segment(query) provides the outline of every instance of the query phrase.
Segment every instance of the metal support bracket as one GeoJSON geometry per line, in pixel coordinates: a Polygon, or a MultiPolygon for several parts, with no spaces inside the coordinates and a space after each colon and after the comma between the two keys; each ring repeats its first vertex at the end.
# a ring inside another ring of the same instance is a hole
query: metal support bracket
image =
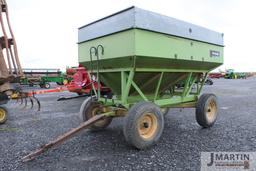
{"type": "Polygon", "coordinates": [[[146,97],[137,85],[134,81],[132,81],[132,85],[142,98],[146,101],[148,101],[147,97],[146,97]]]}
{"type": "Polygon", "coordinates": [[[125,104],[127,103],[128,96],[130,91],[130,86],[131,88],[132,81],[134,77],[135,72],[134,72],[132,69],[129,73],[128,79],[126,74],[127,73],[123,72],[123,79],[125,79],[121,82],[124,83],[124,85],[121,86],[125,89],[124,90],[122,94],[122,103],[125,104]],[[126,79],[127,77],[127,81],[125,81],[126,79]],[[126,83],[126,86],[125,84],[126,83]]]}
{"type": "Polygon", "coordinates": [[[161,72],[160,78],[159,78],[156,90],[155,92],[154,101],[157,99],[160,87],[162,80],[164,72],[161,72]]]}
{"type": "Polygon", "coordinates": [[[182,93],[182,97],[185,97],[190,85],[191,80],[192,76],[192,72],[190,72],[187,77],[187,78],[185,82],[184,88],[182,93]]]}

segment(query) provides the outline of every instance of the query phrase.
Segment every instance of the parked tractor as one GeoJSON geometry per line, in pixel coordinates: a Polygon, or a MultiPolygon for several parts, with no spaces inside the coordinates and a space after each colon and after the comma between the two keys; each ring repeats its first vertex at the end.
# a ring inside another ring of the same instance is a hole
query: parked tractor
{"type": "Polygon", "coordinates": [[[225,76],[224,77],[224,78],[229,79],[237,79],[237,76],[235,72],[234,73],[234,69],[227,69],[226,72],[225,76]]]}
{"type": "Polygon", "coordinates": [[[227,69],[226,71],[225,78],[228,79],[246,79],[247,78],[247,74],[243,72],[235,72],[234,69],[227,69]]]}

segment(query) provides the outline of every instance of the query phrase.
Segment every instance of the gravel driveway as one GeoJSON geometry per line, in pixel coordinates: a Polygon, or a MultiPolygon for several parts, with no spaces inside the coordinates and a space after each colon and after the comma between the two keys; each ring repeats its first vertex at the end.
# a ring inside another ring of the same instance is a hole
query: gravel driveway
{"type": "Polygon", "coordinates": [[[39,113],[35,110],[23,109],[14,102],[10,102],[8,106],[10,114],[9,119],[4,125],[0,125],[0,170],[7,171],[12,170],[27,171],[51,171],[66,170],[70,171],[81,170],[90,170],[94,171],[101,170],[200,170],[200,152],[205,151],[256,151],[256,77],[243,80],[234,80],[214,79],[214,85],[204,87],[203,92],[213,92],[218,96],[219,104],[219,116],[217,121],[213,127],[209,129],[202,129],[195,121],[195,109],[172,109],[165,118],[165,127],[162,137],[157,145],[145,151],[139,151],[127,145],[122,132],[122,118],[114,119],[111,124],[106,130],[95,133],[83,131],[73,138],[65,143],[61,146],[42,155],[33,161],[25,163],[20,162],[20,158],[41,145],[44,144],[74,127],[78,126],[81,121],[79,117],[79,108],[84,99],[76,99],[58,102],[56,101],[59,96],[69,96],[75,94],[69,93],[59,93],[43,95],[38,96],[42,104],[42,109],[39,113]]]}

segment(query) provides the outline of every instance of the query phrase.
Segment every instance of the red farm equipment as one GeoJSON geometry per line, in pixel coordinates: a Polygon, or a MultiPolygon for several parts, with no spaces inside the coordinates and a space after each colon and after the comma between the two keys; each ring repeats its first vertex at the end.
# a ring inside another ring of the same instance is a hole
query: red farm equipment
{"type": "MultiPolygon", "coordinates": [[[[63,97],[59,98],[58,101],[68,100],[76,98],[89,96],[91,95],[95,95],[95,93],[98,89],[98,83],[96,77],[92,74],[91,78],[89,73],[85,67],[82,67],[78,67],[66,68],[66,72],[67,78],[65,83],[64,81],[64,86],[59,87],[52,89],[33,91],[35,92],[30,92],[30,95],[40,94],[51,93],[67,91],[72,92],[77,94],[79,96],[63,97]],[[70,80],[72,81],[67,81],[70,80]]],[[[110,89],[106,87],[101,83],[99,84],[101,95],[104,96],[108,97],[112,96],[110,89]]]]}
{"type": "Polygon", "coordinates": [[[75,68],[68,68],[66,71],[67,76],[72,78],[72,79],[69,83],[65,84],[65,85],[70,92],[74,92],[78,94],[79,95],[85,94],[89,94],[91,92],[92,88],[92,84],[94,84],[95,88],[98,89],[97,84],[95,81],[91,81],[91,79],[90,79],[86,69],[83,67],[79,67],[75,68]]]}
{"type": "MultiPolygon", "coordinates": [[[[93,94],[93,87],[92,85],[93,83],[96,90],[98,89],[98,84],[95,76],[92,76],[90,79],[90,76],[87,70],[83,67],[78,67],[76,68],[68,68],[66,71],[66,73],[68,77],[72,77],[72,79],[69,83],[65,84],[65,85],[70,92],[74,92],[78,94],[78,95],[93,94]]],[[[110,89],[106,87],[101,83],[100,84],[101,94],[104,95],[109,95],[110,93],[110,89]]]]}

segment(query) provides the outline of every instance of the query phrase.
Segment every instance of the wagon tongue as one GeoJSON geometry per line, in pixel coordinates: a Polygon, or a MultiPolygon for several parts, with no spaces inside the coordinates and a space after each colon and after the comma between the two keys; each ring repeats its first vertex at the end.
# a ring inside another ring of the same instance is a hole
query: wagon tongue
{"type": "Polygon", "coordinates": [[[77,127],[72,129],[64,134],[58,137],[54,140],[44,145],[43,145],[37,149],[26,156],[23,157],[22,160],[24,162],[30,161],[34,159],[41,154],[45,152],[49,149],[57,146],[61,144],[72,137],[76,134],[82,130],[90,127],[91,125],[107,116],[109,113],[105,113],[103,114],[95,115],[95,116],[85,122],[84,122],[77,127]]]}

